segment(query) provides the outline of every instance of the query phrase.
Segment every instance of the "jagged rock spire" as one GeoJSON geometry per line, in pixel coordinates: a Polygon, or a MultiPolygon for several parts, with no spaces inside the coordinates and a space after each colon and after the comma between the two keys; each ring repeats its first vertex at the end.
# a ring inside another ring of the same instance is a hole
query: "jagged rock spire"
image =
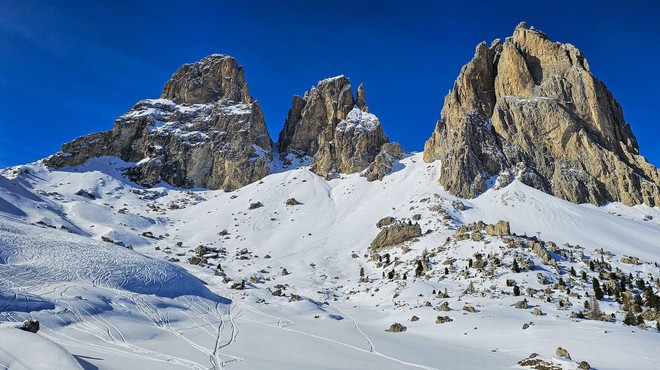
{"type": "Polygon", "coordinates": [[[311,170],[320,175],[330,177],[334,172],[351,173],[363,171],[374,161],[381,148],[388,140],[377,117],[368,112],[363,85],[358,88],[357,98],[354,98],[350,80],[342,75],[320,81],[317,86],[305,93],[304,97],[294,96],[284,127],[279,136],[279,148],[283,157],[290,155],[313,157],[311,170]]]}
{"type": "Polygon", "coordinates": [[[496,40],[488,47],[485,42],[478,45],[472,60],[463,67],[450,93],[446,96],[440,119],[432,136],[425,145],[424,156],[425,161],[441,160],[440,184],[458,196],[475,197],[486,189],[486,180],[493,176],[499,176],[497,186],[504,186],[514,178],[543,191],[574,202],[601,204],[612,201],[634,204],[660,205],[660,171],[640,156],[636,139],[624,118],[621,108],[604,84],[593,76],[584,55],[575,46],[550,41],[548,36],[523,22],[516,27],[514,34],[503,42],[496,40]]]}

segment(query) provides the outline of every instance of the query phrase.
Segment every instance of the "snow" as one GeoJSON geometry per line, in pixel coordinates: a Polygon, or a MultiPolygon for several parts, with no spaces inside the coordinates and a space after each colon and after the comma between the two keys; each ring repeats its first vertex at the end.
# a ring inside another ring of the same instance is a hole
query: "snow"
{"type": "Polygon", "coordinates": [[[359,132],[373,131],[380,127],[380,123],[377,117],[370,113],[364,112],[355,106],[347,115],[346,119],[337,124],[336,130],[342,132],[352,130],[359,132]]]}
{"type": "MultiPolygon", "coordinates": [[[[506,262],[512,259],[501,239],[487,236],[488,244],[469,240],[447,243],[458,226],[480,220],[490,223],[508,219],[513,233],[569,244],[590,258],[601,258],[593,250],[602,248],[614,254],[608,261],[628,274],[659,277],[660,209],[646,206],[629,207],[616,203],[601,207],[574,204],[547,195],[516,181],[504,188],[491,189],[476,199],[459,199],[445,192],[437,183],[440,163],[425,164],[419,152],[396,163],[397,171],[374,183],[356,175],[340,175],[329,182],[309,171],[308,162],[289,157],[285,166],[274,152],[273,174],[233,192],[176,189],[163,184],[146,190],[120,175],[129,164],[111,157],[93,159],[79,166],[54,171],[35,163],[8,170],[0,180],[0,321],[11,323],[31,318],[41,321],[39,334],[24,333],[61,346],[39,350],[49,355],[72,358],[86,368],[203,369],[211,368],[250,369],[347,369],[507,369],[534,352],[550,360],[558,346],[566,347],[574,360],[585,360],[598,369],[659,368],[659,332],[622,325],[617,302],[602,300],[601,309],[620,318],[615,323],[568,318],[583,305],[585,288],[573,288],[582,298],[570,298],[571,307],[563,308],[538,296],[523,296],[534,306],[546,313],[539,317],[511,306],[523,298],[511,295],[504,281],[512,278],[524,286],[541,290],[548,287],[537,283],[536,274],[568,280],[567,269],[586,270],[584,262],[558,258],[562,276],[533,256],[538,269],[514,274],[505,267],[496,269],[491,280],[480,273],[460,274],[474,253],[500,254],[506,262]],[[416,241],[386,251],[399,261],[396,272],[408,272],[408,279],[387,280],[368,254],[368,246],[379,231],[375,222],[386,216],[408,219],[419,213],[423,236],[416,241]],[[437,253],[431,260],[434,274],[428,279],[414,277],[414,260],[425,250],[437,253]],[[214,249],[204,267],[186,263],[199,244],[214,249]],[[455,258],[457,270],[445,278],[443,260],[455,258]],[[622,255],[633,255],[643,260],[638,266],[618,263],[622,255]],[[395,321],[407,326],[407,332],[391,333],[384,331],[395,321]],[[81,188],[99,195],[95,200],[74,194],[81,188]],[[134,250],[100,240],[102,236],[133,246],[134,250]],[[437,315],[450,316],[452,323],[434,324],[437,315]],[[452,311],[440,312],[434,308],[446,300],[452,311]],[[245,280],[246,290],[231,289],[232,284],[245,280]],[[477,313],[461,311],[465,303],[476,307],[477,313]],[[285,287],[283,297],[272,296],[277,286],[285,287]],[[451,205],[458,199],[466,205],[463,212],[451,205]],[[450,297],[441,299],[430,291],[446,291],[450,297]],[[369,282],[357,281],[362,266],[369,282]],[[479,294],[464,294],[471,282],[479,294]],[[295,198],[301,205],[286,206],[288,198],[295,198]],[[250,204],[258,201],[265,206],[249,210],[250,204]],[[534,323],[523,331],[522,323],[534,323]]],[[[8,353],[36,362],[34,342],[14,340],[16,329],[0,328],[0,364],[9,365],[8,353]],[[19,342],[21,351],[9,349],[9,342],[19,342]]],[[[555,361],[569,369],[576,364],[555,361]]]]}
{"type": "Polygon", "coordinates": [[[64,347],[38,334],[29,333],[7,325],[0,325],[0,362],[0,367],[15,370],[68,370],[83,369],[79,363],[64,347]]]}
{"type": "MultiPolygon", "coordinates": [[[[331,77],[318,81],[317,86],[323,83],[329,83],[340,79],[344,79],[346,77],[343,75],[336,75],[338,76],[331,77]]],[[[312,87],[312,89],[315,89],[315,87],[312,87]]]]}

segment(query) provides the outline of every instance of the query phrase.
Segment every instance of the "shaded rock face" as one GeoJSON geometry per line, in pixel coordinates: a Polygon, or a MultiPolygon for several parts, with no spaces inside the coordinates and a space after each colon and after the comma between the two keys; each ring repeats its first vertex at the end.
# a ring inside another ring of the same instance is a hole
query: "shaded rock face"
{"type": "Polygon", "coordinates": [[[106,156],[116,156],[127,162],[138,162],[126,171],[130,179],[144,186],[151,186],[163,181],[178,187],[203,187],[230,191],[260,179],[268,174],[272,155],[271,139],[268,134],[260,106],[249,94],[247,85],[244,81],[243,70],[232,57],[221,55],[212,55],[196,63],[182,66],[165,86],[161,98],[140,101],[127,113],[117,118],[111,131],[86,135],[62,146],[62,150],[45,161],[48,166],[56,168],[80,164],[93,157],[106,156]]]}
{"type": "Polygon", "coordinates": [[[463,68],[450,93],[446,96],[440,119],[431,138],[425,143],[424,158],[427,163],[439,159],[442,163],[439,183],[453,194],[464,197],[475,197],[486,189],[486,180],[493,176],[499,176],[495,186],[506,186],[514,179],[553,195],[577,203],[591,203],[599,205],[611,201],[618,201],[630,205],[644,203],[652,206],[660,204],[660,171],[640,156],[637,141],[623,115],[621,108],[604,84],[593,76],[584,55],[572,45],[551,42],[546,35],[522,23],[515,29],[513,36],[502,42],[495,40],[490,47],[483,43],[478,45],[473,59],[463,68]]]}
{"type": "Polygon", "coordinates": [[[366,177],[367,181],[371,181],[382,180],[387,174],[392,173],[394,162],[403,158],[403,150],[398,143],[384,143],[382,146],[380,151],[373,161],[364,172],[362,176],[366,177]]]}
{"type": "Polygon", "coordinates": [[[294,96],[284,127],[279,136],[278,146],[283,159],[292,154],[299,157],[308,156],[313,158],[311,169],[314,173],[329,178],[335,173],[353,173],[362,171],[372,163],[380,151],[382,145],[388,142],[377,117],[368,111],[364,89],[362,85],[358,88],[357,99],[353,97],[352,87],[349,79],[343,76],[339,76],[321,81],[302,97],[294,96]]]}

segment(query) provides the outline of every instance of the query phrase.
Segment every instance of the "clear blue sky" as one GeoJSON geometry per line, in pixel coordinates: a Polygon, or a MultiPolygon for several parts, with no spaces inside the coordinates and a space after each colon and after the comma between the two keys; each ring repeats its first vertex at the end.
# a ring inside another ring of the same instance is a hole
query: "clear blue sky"
{"type": "Polygon", "coordinates": [[[463,64],[470,60],[479,41],[510,36],[517,23],[523,20],[546,32],[553,40],[573,43],[585,53],[595,75],[607,84],[624,109],[624,113],[640,143],[641,151],[654,165],[660,165],[660,130],[657,123],[660,100],[660,7],[656,1],[529,1],[342,1],[56,1],[0,0],[0,167],[37,160],[57,151],[62,143],[87,133],[109,130],[115,118],[141,99],[158,97],[165,82],[181,64],[193,62],[213,52],[234,55],[244,67],[252,95],[261,102],[272,139],[276,140],[294,94],[302,94],[320,79],[344,73],[356,86],[363,81],[370,110],[378,116],[391,140],[400,142],[406,150],[420,150],[436,124],[444,98],[463,64]]]}

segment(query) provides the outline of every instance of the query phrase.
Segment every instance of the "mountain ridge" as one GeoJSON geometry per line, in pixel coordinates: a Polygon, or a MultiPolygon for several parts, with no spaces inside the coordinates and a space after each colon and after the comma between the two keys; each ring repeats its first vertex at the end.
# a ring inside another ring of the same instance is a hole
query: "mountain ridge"
{"type": "MultiPolygon", "coordinates": [[[[548,36],[522,22],[504,42],[480,43],[471,62],[463,67],[452,90],[445,99],[440,119],[424,148],[424,161],[441,160],[444,164],[439,184],[457,196],[474,197],[486,190],[490,181],[498,187],[507,185],[514,178],[545,192],[573,202],[601,205],[615,200],[627,204],[660,204],[660,171],[640,156],[636,139],[618,104],[604,84],[593,76],[584,55],[574,45],[551,42],[548,36]]],[[[179,68],[165,85],[160,100],[144,100],[118,118],[112,131],[85,136],[63,145],[62,151],[46,159],[46,164],[54,168],[78,164],[93,156],[112,155],[135,164],[126,173],[131,179],[147,186],[163,181],[179,187],[204,187],[231,191],[261,179],[268,174],[275,147],[285,163],[291,163],[294,157],[310,157],[314,172],[327,179],[337,175],[360,172],[370,181],[383,179],[403,150],[395,143],[390,143],[378,119],[368,108],[364,86],[360,84],[354,97],[350,80],[342,75],[321,80],[301,97],[295,95],[277,142],[271,141],[258,103],[249,93],[243,69],[230,55],[215,54],[179,68]],[[178,133],[165,133],[159,126],[163,120],[178,133]]]]}

